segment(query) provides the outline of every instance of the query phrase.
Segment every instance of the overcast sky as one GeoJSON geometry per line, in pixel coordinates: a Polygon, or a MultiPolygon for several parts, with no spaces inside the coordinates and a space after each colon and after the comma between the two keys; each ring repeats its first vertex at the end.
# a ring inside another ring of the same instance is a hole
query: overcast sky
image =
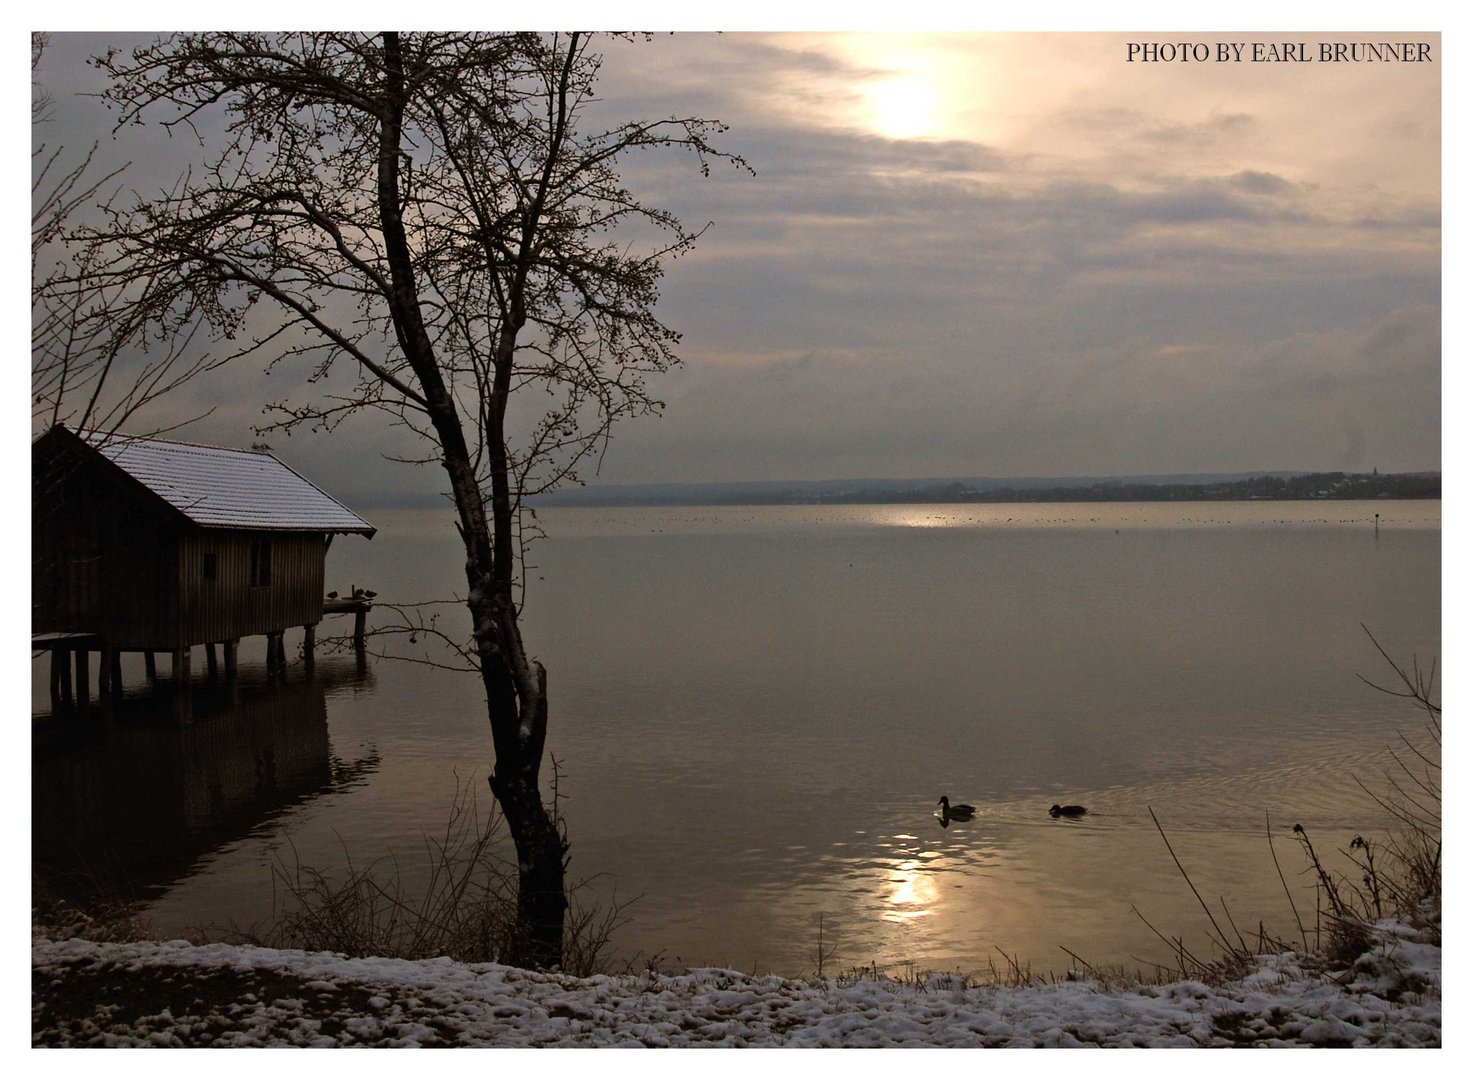
{"type": "MultiPolygon", "coordinates": [[[[682,334],[685,366],[653,383],[666,413],[619,429],[597,482],[944,476],[1080,475],[1310,469],[1403,471],[1440,468],[1441,43],[1436,35],[823,34],[691,33],[607,46],[602,91],[610,118],[696,112],[728,123],[723,145],[747,158],[757,176],[717,168],[703,180],[686,159],[642,160],[625,171],[633,189],[692,223],[714,222],[694,253],[669,266],[659,311],[682,334]],[[1430,64],[1320,63],[1320,42],[1428,41],[1430,64]],[[1305,41],[1315,62],[1216,62],[1219,43],[1305,41]],[[1203,42],[1215,58],[1207,62],[1130,62],[1130,42],[1203,42]]],[[[382,421],[368,416],[330,437],[273,439],[280,456],[334,492],[361,501],[387,490],[439,489],[440,479],[406,467],[363,468],[383,436],[382,421]]],[[[45,138],[83,145],[102,138],[105,151],[163,171],[182,161],[182,146],[155,146],[146,132],[116,146],[103,115],[72,92],[94,86],[82,61],[101,39],[56,35],[40,77],[57,104],[45,138]]],[[[216,413],[180,437],[249,446],[262,399],[283,396],[282,379],[242,370],[194,384],[162,408],[183,417],[213,403],[216,413]]]]}

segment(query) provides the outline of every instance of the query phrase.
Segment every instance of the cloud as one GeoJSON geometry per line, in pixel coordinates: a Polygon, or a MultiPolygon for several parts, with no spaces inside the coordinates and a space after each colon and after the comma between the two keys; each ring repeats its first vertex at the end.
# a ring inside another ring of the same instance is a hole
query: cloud
{"type": "Polygon", "coordinates": [[[1294,185],[1282,178],[1273,174],[1251,170],[1245,170],[1230,178],[1234,186],[1255,195],[1277,195],[1294,191],[1294,185]]]}
{"type": "MultiPolygon", "coordinates": [[[[625,433],[642,459],[663,461],[660,479],[737,479],[756,474],[776,478],[936,475],[1006,475],[1300,468],[1417,469],[1437,460],[1440,334],[1436,308],[1407,308],[1359,324],[1240,346],[1162,343],[1140,333],[1113,346],[1071,353],[1063,349],[954,357],[929,349],[865,356],[814,353],[773,360],[759,370],[694,365],[673,389],[667,416],[625,433]],[[688,468],[693,459],[710,470],[697,475],[688,468]]],[[[616,439],[614,464],[627,445],[616,439]]]]}
{"type": "MultiPolygon", "coordinates": [[[[602,479],[611,481],[867,476],[1203,471],[1261,468],[1434,468],[1439,460],[1440,120],[1437,71],[1248,72],[1223,66],[1167,72],[1125,68],[1116,35],[908,37],[893,44],[816,36],[696,34],[609,45],[594,123],[673,114],[715,116],[730,125],[717,142],[751,162],[757,176],[718,166],[703,180],[687,158],[644,154],[623,170],[630,190],[695,225],[714,222],[693,253],[669,266],[659,311],[682,334],[686,366],[652,386],[669,404],[663,419],[631,422],[615,435],[602,479]],[[888,139],[867,120],[865,88],[902,70],[934,76],[948,102],[933,138],[888,139]]],[[[435,484],[423,471],[391,469],[369,476],[353,463],[376,459],[384,428],[371,418],[330,438],[292,444],[346,486],[435,484]]],[[[214,395],[224,404],[209,429],[234,442],[262,394],[277,398],[279,381],[243,371],[179,399],[180,412],[214,395]]],[[[72,140],[107,136],[106,123],[68,96],[56,130],[72,140]]],[[[144,163],[188,148],[141,132],[126,149],[144,163]]],[[[58,41],[58,68],[86,85],[78,41],[58,41]]]]}

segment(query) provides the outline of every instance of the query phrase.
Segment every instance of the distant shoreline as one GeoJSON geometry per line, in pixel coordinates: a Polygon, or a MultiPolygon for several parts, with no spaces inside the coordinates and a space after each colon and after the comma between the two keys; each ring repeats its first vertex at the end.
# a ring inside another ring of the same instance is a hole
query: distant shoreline
{"type": "MultiPolygon", "coordinates": [[[[531,508],[591,508],[685,506],[792,506],[847,505],[1258,501],[1437,500],[1442,497],[1440,471],[1386,474],[1280,472],[1259,474],[1062,478],[988,478],[896,480],[774,481],[630,484],[561,489],[526,499],[531,508]]],[[[358,505],[380,509],[425,509],[446,507],[445,495],[418,494],[384,498],[367,494],[347,497],[358,505]]]]}
{"type": "Polygon", "coordinates": [[[598,489],[572,489],[538,497],[532,504],[539,507],[596,507],[710,505],[835,505],[1156,502],[1257,501],[1435,500],[1441,498],[1441,473],[1356,474],[1336,473],[1278,474],[1212,481],[1169,481],[1110,479],[1054,483],[1035,481],[858,482],[842,488],[837,484],[671,485],[667,491],[654,486],[598,489]]]}

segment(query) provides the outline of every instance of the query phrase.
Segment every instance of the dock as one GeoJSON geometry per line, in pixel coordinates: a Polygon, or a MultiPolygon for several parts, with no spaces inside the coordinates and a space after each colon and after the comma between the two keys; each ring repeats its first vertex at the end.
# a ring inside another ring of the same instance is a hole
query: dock
{"type": "MultiPolygon", "coordinates": [[[[146,675],[151,682],[158,682],[157,656],[161,651],[171,656],[170,678],[179,691],[175,700],[178,721],[182,724],[190,720],[189,690],[193,647],[204,645],[208,679],[213,683],[223,671],[227,685],[235,697],[239,638],[216,642],[196,642],[172,650],[135,648],[111,644],[102,634],[85,632],[48,632],[32,634],[32,653],[50,652],[50,696],[53,713],[69,712],[85,718],[91,710],[92,654],[98,653],[96,684],[98,701],[105,719],[110,719],[113,702],[122,696],[121,656],[129,651],[143,655],[146,675]],[[217,648],[223,649],[223,666],[217,648]]],[[[367,616],[374,602],[361,595],[345,599],[325,598],[322,603],[322,616],[349,614],[354,615],[353,647],[361,662],[365,656],[367,616]]],[[[287,665],[284,639],[288,628],[265,633],[267,672],[273,675],[283,673],[287,665]]],[[[310,671],[314,666],[317,623],[303,625],[302,654],[305,667],[310,671]]]]}

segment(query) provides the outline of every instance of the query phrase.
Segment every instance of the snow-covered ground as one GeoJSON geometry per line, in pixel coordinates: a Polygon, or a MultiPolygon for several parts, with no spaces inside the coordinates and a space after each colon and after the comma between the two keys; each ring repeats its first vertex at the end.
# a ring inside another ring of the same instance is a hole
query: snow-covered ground
{"type": "Polygon", "coordinates": [[[34,1046],[246,1046],[285,1045],[954,1047],[959,1046],[1437,1046],[1441,1044],[1441,951],[1438,925],[1387,922],[1377,927],[1378,942],[1349,969],[1335,973],[1295,953],[1260,957],[1246,977],[1217,986],[1191,981],[1121,990],[1084,980],[1025,988],[963,987],[957,979],[938,975],[921,985],[885,980],[794,980],[707,968],[683,974],[577,978],[494,965],[432,960],[347,959],[331,954],[180,942],[103,944],[80,940],[32,939],[34,1046]]]}

